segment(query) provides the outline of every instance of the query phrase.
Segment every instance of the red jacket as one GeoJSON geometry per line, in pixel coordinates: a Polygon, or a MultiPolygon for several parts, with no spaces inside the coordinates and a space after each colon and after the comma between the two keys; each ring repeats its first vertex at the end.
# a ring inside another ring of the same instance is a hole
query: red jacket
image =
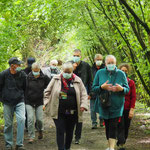
{"type": "Polygon", "coordinates": [[[129,86],[130,89],[128,94],[125,95],[125,100],[124,109],[128,109],[133,108],[135,107],[136,97],[136,93],[135,82],[127,77],[127,79],[129,86]]]}

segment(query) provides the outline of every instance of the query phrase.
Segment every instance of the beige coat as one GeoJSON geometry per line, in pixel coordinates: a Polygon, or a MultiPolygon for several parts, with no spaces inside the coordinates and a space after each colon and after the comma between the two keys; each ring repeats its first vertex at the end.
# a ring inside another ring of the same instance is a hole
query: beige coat
{"type": "MultiPolygon", "coordinates": [[[[46,107],[46,113],[50,114],[53,119],[57,119],[58,117],[59,100],[59,98],[61,87],[61,79],[60,75],[55,75],[47,87],[44,92],[44,104],[46,107]]],[[[75,89],[77,102],[78,116],[78,122],[82,122],[82,116],[83,112],[80,111],[80,108],[83,107],[86,109],[88,109],[88,96],[86,90],[82,81],[78,76],[75,76],[73,83],[75,89]]]]}

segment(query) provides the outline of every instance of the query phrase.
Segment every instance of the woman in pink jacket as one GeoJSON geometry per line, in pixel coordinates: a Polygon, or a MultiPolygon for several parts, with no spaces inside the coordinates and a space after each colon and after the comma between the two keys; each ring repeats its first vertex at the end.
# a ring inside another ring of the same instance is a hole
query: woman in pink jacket
{"type": "Polygon", "coordinates": [[[82,117],[83,111],[87,110],[88,106],[87,104],[88,96],[86,90],[82,81],[79,77],[74,74],[73,73],[73,68],[72,63],[68,62],[62,65],[63,72],[60,74],[53,77],[53,78],[46,89],[44,93],[44,103],[46,107],[46,111],[50,114],[54,121],[56,128],[56,132],[57,140],[58,150],[70,150],[71,142],[72,142],[73,134],[74,127],[76,122],[82,122],[82,117]]]}

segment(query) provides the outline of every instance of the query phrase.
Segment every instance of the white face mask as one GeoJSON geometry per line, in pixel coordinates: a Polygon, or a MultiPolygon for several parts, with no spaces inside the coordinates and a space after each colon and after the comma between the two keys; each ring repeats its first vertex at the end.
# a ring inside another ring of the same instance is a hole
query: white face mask
{"type": "Polygon", "coordinates": [[[101,66],[102,62],[101,60],[97,60],[96,62],[96,66],[101,66]]]}

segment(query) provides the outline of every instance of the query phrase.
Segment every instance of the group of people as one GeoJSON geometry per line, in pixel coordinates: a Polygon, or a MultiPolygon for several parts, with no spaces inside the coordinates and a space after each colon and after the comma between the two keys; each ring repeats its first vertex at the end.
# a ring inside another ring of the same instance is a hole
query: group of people
{"type": "Polygon", "coordinates": [[[90,101],[91,123],[91,128],[96,130],[98,125],[97,116],[97,112],[99,115],[99,123],[101,127],[105,125],[106,131],[106,137],[108,141],[108,146],[107,150],[114,150],[116,144],[120,150],[125,150],[124,145],[128,136],[129,126],[134,113],[136,97],[135,85],[134,81],[128,78],[128,74],[130,69],[128,64],[121,64],[118,70],[116,66],[116,58],[112,55],[106,56],[104,63],[102,54],[96,54],[94,58],[94,63],[92,67],[86,62],[82,61],[81,52],[79,49],[75,49],[73,53],[73,60],[63,63],[61,71],[57,68],[58,62],[57,60],[52,60],[49,67],[42,68],[38,62],[33,58],[28,58],[28,67],[23,70],[21,68],[22,61],[21,61],[16,57],[11,58],[9,61],[9,68],[0,73],[0,100],[3,104],[4,108],[4,118],[5,122],[4,131],[5,146],[6,150],[13,150],[13,121],[14,113],[16,114],[17,126],[16,150],[26,150],[23,144],[24,136],[24,128],[25,124],[28,131],[29,143],[33,143],[35,138],[35,127],[38,132],[38,139],[42,139],[44,127],[43,124],[43,111],[52,118],[56,127],[56,139],[58,147],[58,150],[70,150],[74,131],[75,129],[75,144],[80,144],[82,130],[83,112],[88,110],[88,101],[90,101]],[[104,105],[103,100],[109,101],[109,105],[104,105]],[[102,95],[106,95],[103,99],[102,95]],[[35,115],[36,120],[33,119],[35,115]]]}

